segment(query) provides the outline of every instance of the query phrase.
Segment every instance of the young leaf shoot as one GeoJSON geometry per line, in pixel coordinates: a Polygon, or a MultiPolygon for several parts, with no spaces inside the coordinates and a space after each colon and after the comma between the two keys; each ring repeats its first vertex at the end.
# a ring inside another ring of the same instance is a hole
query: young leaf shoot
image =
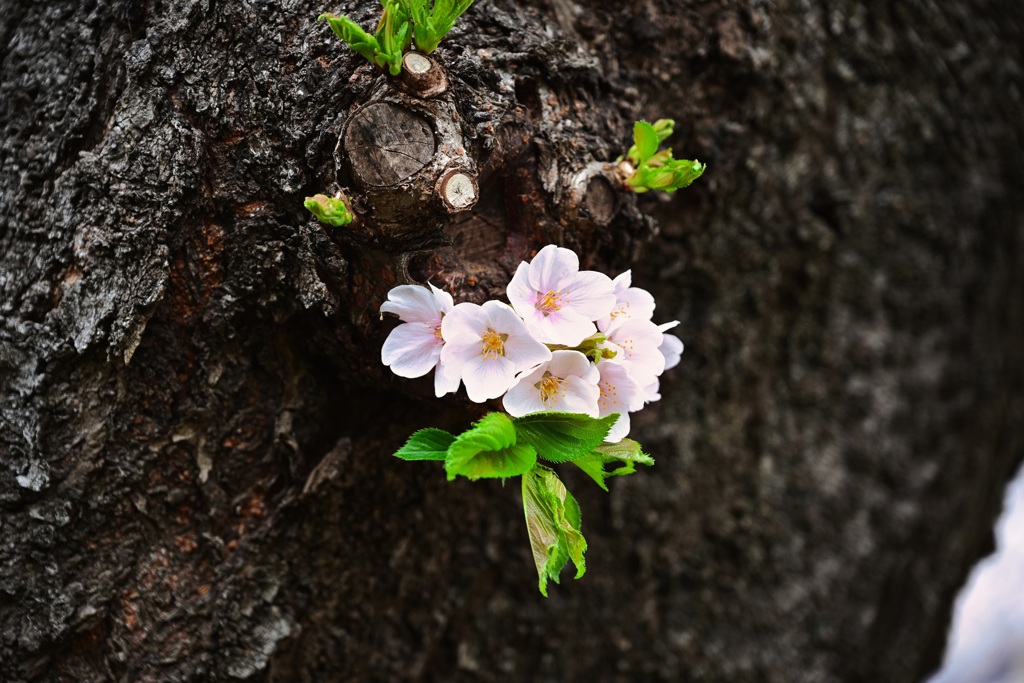
{"type": "Polygon", "coordinates": [[[671,149],[659,150],[659,145],[673,133],[674,121],[670,119],[660,119],[653,125],[645,121],[637,121],[634,126],[634,143],[628,151],[625,157],[629,164],[619,166],[626,169],[626,183],[634,192],[641,193],[651,190],[660,190],[670,193],[688,186],[704,173],[706,165],[694,160],[674,159],[671,149]]]}

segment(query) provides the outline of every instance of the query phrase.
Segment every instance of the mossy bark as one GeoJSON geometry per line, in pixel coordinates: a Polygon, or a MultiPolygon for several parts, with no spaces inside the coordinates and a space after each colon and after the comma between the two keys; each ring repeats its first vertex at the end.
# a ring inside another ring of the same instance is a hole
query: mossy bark
{"type": "Polygon", "coordinates": [[[435,54],[448,87],[427,97],[369,67],[314,19],[322,11],[343,11],[370,27],[377,4],[200,0],[7,1],[0,36],[0,678],[6,681],[403,680],[917,681],[938,663],[953,596],[973,562],[989,548],[1000,492],[1024,452],[1024,217],[1021,109],[1024,6],[1014,0],[825,4],[575,0],[479,0],[435,54]],[[582,475],[564,477],[582,506],[589,573],[539,596],[517,491],[494,482],[447,482],[438,467],[389,457],[420,426],[463,429],[481,410],[465,401],[433,399],[431,381],[393,378],[379,362],[379,346],[393,323],[379,320],[376,307],[393,283],[430,280],[473,302],[500,295],[516,263],[552,240],[580,251],[584,266],[615,273],[632,265],[634,282],[656,294],[659,321],[678,319],[687,348],[682,364],[664,377],[661,402],[634,416],[633,432],[658,463],[601,491],[582,475]],[[422,167],[441,174],[457,167],[478,182],[479,200],[469,211],[444,205],[424,170],[381,187],[358,182],[341,140],[352,113],[376,100],[402,106],[433,127],[438,148],[422,167]],[[709,163],[705,177],[675,197],[578,194],[583,181],[628,148],[633,119],[676,118],[675,153],[709,163]],[[303,196],[346,188],[358,220],[342,229],[317,224],[302,207],[303,196]]]}

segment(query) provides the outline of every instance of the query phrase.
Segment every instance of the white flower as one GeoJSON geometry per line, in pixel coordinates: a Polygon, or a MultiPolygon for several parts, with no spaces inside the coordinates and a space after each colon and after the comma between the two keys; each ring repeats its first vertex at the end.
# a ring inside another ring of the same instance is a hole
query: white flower
{"type": "Polygon", "coordinates": [[[684,349],[684,345],[682,341],[674,335],[664,333],[664,331],[678,325],[678,321],[657,326],[663,333],[663,339],[659,349],[665,358],[665,371],[674,367],[679,363],[684,349]]]}
{"type": "Polygon", "coordinates": [[[503,400],[504,409],[511,415],[516,417],[540,411],[555,411],[587,414],[593,417],[598,417],[598,400],[600,393],[598,386],[599,371],[580,351],[558,350],[551,353],[551,360],[520,376],[516,384],[509,389],[503,400]]]}
{"type": "Polygon", "coordinates": [[[607,340],[599,346],[615,351],[614,361],[622,365],[640,386],[645,387],[655,380],[664,371],[666,358],[659,350],[663,340],[663,335],[656,324],[648,320],[628,319],[622,322],[614,324],[605,332],[607,340]]]}
{"type": "Polygon", "coordinates": [[[431,285],[427,288],[416,285],[400,285],[389,291],[388,300],[381,305],[381,313],[394,313],[404,322],[394,329],[385,341],[381,351],[382,362],[398,376],[409,378],[421,377],[436,367],[435,380],[435,394],[439,397],[458,388],[458,378],[453,384],[450,376],[446,373],[439,360],[444,342],[441,333],[442,318],[453,308],[453,300],[450,294],[431,285]]]}
{"type": "Polygon", "coordinates": [[[643,387],[643,396],[645,403],[649,403],[658,401],[661,399],[660,390],[660,380],[656,377],[653,381],[643,387]]]}
{"type": "Polygon", "coordinates": [[[550,350],[531,336],[522,321],[508,305],[498,301],[488,301],[481,306],[470,303],[459,303],[442,320],[441,331],[445,344],[441,351],[440,360],[449,376],[458,377],[465,385],[469,399],[478,403],[500,396],[514,384],[518,373],[531,369],[551,358],[550,350]]]}
{"type": "Polygon", "coordinates": [[[542,248],[531,263],[521,262],[507,289],[507,295],[515,310],[523,319],[527,327],[540,342],[576,346],[596,331],[594,321],[608,316],[616,302],[612,281],[606,275],[592,271],[579,271],[579,258],[570,250],[549,245],[542,248]]]}
{"type": "MultiPolygon", "coordinates": [[[[664,331],[679,325],[677,320],[657,326],[662,333],[662,341],[658,349],[665,359],[665,370],[675,367],[679,363],[684,347],[683,342],[674,335],[664,333],[664,331]]],[[[656,377],[644,385],[643,394],[645,402],[652,402],[660,400],[660,380],[656,377]]]]}
{"type": "Polygon", "coordinates": [[[627,270],[613,280],[614,291],[616,298],[616,303],[608,316],[597,320],[597,327],[603,332],[607,331],[612,325],[630,319],[651,320],[655,307],[655,302],[653,296],[645,290],[631,286],[631,271],[627,270]]]}
{"type": "Polygon", "coordinates": [[[605,442],[618,442],[629,433],[630,425],[629,412],[640,410],[644,405],[644,393],[642,387],[632,378],[623,364],[608,360],[602,360],[597,365],[600,377],[598,384],[600,395],[598,400],[599,418],[618,412],[619,417],[605,438],[605,442]]]}

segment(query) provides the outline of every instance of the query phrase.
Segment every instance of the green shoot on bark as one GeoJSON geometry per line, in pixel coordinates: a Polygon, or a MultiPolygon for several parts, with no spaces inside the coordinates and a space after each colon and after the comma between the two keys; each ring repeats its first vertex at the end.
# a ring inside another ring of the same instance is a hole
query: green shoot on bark
{"type": "Polygon", "coordinates": [[[368,33],[354,21],[343,15],[324,13],[318,17],[318,21],[326,21],[335,34],[370,62],[396,76],[401,72],[403,56],[415,40],[416,48],[427,54],[433,52],[444,37],[452,28],[455,22],[472,4],[472,0],[428,0],[381,0],[383,12],[374,35],[368,33]]]}
{"type": "Polygon", "coordinates": [[[305,198],[304,206],[320,221],[335,227],[340,227],[349,224],[355,219],[343,195],[339,192],[335,198],[320,194],[305,198]]]}
{"type": "MultiPolygon", "coordinates": [[[[639,194],[651,190],[659,190],[671,193],[688,186],[705,172],[706,165],[695,160],[673,159],[671,148],[658,151],[660,144],[672,134],[675,122],[670,119],[661,119],[653,124],[643,121],[636,122],[634,126],[634,142],[624,158],[628,161],[626,184],[639,194]]],[[[620,168],[627,166],[623,163],[620,168]]]]}
{"type": "Polygon", "coordinates": [[[473,4],[473,0],[433,0],[433,8],[429,0],[410,0],[410,12],[414,27],[414,37],[417,48],[427,54],[432,53],[444,37],[453,27],[456,20],[473,4]]]}

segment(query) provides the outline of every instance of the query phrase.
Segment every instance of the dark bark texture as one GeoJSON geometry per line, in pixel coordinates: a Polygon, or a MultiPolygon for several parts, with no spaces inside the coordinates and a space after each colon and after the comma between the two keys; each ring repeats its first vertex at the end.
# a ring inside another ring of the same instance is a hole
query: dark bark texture
{"type": "Polygon", "coordinates": [[[954,594],[972,563],[988,550],[1001,491],[1024,451],[1024,156],[1022,152],[1024,5],[1017,0],[775,1],[478,0],[435,53],[449,87],[428,97],[376,71],[314,19],[322,11],[346,12],[371,27],[380,9],[372,0],[319,4],[306,0],[3,0],[0,11],[0,679],[7,681],[484,681],[919,682],[939,661],[954,594]],[[588,575],[539,597],[517,490],[494,482],[447,482],[437,465],[400,462],[389,455],[420,426],[463,430],[482,410],[464,399],[434,400],[430,379],[400,380],[379,364],[379,347],[394,322],[379,320],[376,309],[392,284],[432,281],[466,301],[498,297],[516,264],[549,241],[577,249],[585,266],[614,274],[632,265],[635,283],[656,294],[659,322],[678,318],[688,352],[662,383],[663,400],[635,416],[633,430],[658,466],[613,482],[610,495],[568,472],[564,478],[581,503],[589,549],[588,575]],[[578,181],[625,151],[634,119],[676,118],[675,155],[709,163],[704,178],[673,197],[610,192],[601,179],[581,198],[578,181]],[[358,220],[342,229],[318,224],[302,207],[303,196],[346,188],[358,220]],[[468,211],[439,201],[436,180],[453,169],[479,182],[479,201],[468,211]],[[353,148],[340,144],[357,114],[384,124],[352,129],[353,148]],[[367,152],[404,157],[367,166],[367,152]]]}

